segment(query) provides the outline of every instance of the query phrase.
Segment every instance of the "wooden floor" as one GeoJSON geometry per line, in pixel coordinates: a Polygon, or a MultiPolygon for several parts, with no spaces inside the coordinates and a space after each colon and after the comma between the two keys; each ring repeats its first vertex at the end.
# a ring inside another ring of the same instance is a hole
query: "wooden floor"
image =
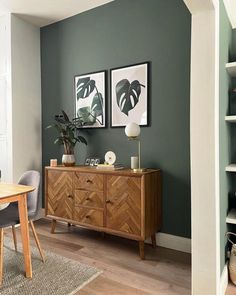
{"type": "Polygon", "coordinates": [[[225,295],[235,295],[236,293],[236,286],[234,285],[230,282],[226,291],[225,295]]]}
{"type": "MultiPolygon", "coordinates": [[[[101,233],[91,231],[73,226],[68,228],[65,224],[59,224],[56,228],[56,234],[50,234],[50,222],[46,219],[35,222],[36,230],[39,235],[40,241],[43,248],[64,256],[86,264],[92,265],[103,271],[103,274],[90,283],[77,293],[79,295],[144,295],[152,294],[159,295],[172,295],[177,294],[184,295],[191,294],[191,259],[189,254],[158,247],[154,249],[149,245],[145,245],[146,255],[146,260],[140,260],[138,253],[138,243],[136,242],[108,235],[103,238],[101,233]]],[[[31,244],[35,243],[31,234],[31,244]]],[[[19,229],[17,229],[18,238],[20,241],[19,229]]],[[[11,232],[7,232],[7,236],[11,236],[11,232]]]]}

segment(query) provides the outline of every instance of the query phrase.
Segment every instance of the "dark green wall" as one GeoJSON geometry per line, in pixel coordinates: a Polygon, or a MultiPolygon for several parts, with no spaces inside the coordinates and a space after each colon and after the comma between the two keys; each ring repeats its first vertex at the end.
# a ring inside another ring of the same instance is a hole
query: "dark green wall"
{"type": "MultiPolygon", "coordinates": [[[[53,131],[43,129],[52,121],[53,115],[58,113],[62,109],[73,115],[75,101],[73,95],[73,78],[75,74],[80,74],[112,68],[147,61],[151,61],[150,102],[151,126],[142,128],[142,167],[160,167],[163,171],[163,232],[186,237],[190,237],[191,226],[190,167],[190,64],[191,28],[191,17],[182,0],[117,0],[108,4],[59,22],[41,29],[42,87],[43,130],[43,165],[47,165],[50,158],[61,157],[61,152],[58,147],[53,145],[53,131]]],[[[82,164],[86,156],[103,156],[107,150],[112,150],[117,154],[119,162],[129,165],[131,156],[136,153],[136,147],[134,143],[128,142],[124,132],[124,128],[114,129],[108,129],[92,130],[88,136],[89,147],[77,146],[77,161],[82,164]]]]}
{"type": "Polygon", "coordinates": [[[231,53],[230,52],[231,59],[232,61],[236,61],[236,29],[233,29],[232,32],[232,38],[231,53]]]}
{"type": "Polygon", "coordinates": [[[230,51],[232,35],[232,31],[230,23],[224,6],[223,1],[220,1],[220,34],[219,38],[220,42],[219,69],[219,78],[220,82],[219,87],[219,135],[220,144],[219,148],[220,154],[220,211],[220,238],[221,260],[221,269],[222,271],[225,264],[226,252],[226,242],[225,233],[227,232],[226,219],[227,214],[228,210],[229,194],[231,188],[230,181],[230,177],[232,176],[225,172],[225,167],[231,162],[230,149],[230,125],[225,122],[225,115],[230,113],[229,106],[229,99],[230,79],[227,73],[225,66],[228,61],[230,61],[230,51]]]}

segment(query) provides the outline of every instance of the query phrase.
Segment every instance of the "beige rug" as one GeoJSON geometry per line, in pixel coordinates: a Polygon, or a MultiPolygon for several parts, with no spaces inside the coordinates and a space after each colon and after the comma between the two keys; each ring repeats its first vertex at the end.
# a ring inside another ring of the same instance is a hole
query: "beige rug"
{"type": "Polygon", "coordinates": [[[38,251],[36,248],[31,247],[32,255],[33,277],[32,279],[26,279],[24,276],[24,262],[21,247],[16,253],[13,247],[13,243],[11,239],[5,237],[4,244],[4,275],[3,284],[0,288],[0,294],[3,295],[60,295],[70,295],[75,294],[79,290],[98,276],[102,272],[88,265],[85,265],[73,260],[71,260],[48,251],[45,250],[46,262],[42,263],[39,256],[38,251]]]}

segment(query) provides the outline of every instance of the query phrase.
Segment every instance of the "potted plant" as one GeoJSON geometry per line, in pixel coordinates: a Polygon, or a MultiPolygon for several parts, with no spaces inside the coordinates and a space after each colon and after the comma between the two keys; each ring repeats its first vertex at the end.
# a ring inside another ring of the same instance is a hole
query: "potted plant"
{"type": "Polygon", "coordinates": [[[58,137],[55,139],[54,143],[56,144],[63,145],[64,149],[64,153],[62,157],[62,163],[66,166],[74,166],[75,162],[74,149],[77,142],[80,142],[87,145],[87,141],[84,137],[80,135],[80,127],[83,126],[83,121],[79,118],[74,118],[70,120],[67,114],[62,110],[60,115],[55,115],[54,119],[55,121],[56,122],[50,125],[45,129],[54,128],[56,129],[58,133],[58,137]]]}

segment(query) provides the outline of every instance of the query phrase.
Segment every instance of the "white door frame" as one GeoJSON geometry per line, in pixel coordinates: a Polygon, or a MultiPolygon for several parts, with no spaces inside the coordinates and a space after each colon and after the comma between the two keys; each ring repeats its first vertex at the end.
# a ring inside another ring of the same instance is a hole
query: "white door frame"
{"type": "Polygon", "coordinates": [[[191,58],[191,87],[190,110],[190,132],[191,166],[191,207],[192,229],[192,295],[200,295],[204,294],[215,295],[221,294],[220,289],[220,258],[219,237],[220,233],[219,220],[219,0],[183,0],[192,14],[191,58]]]}

